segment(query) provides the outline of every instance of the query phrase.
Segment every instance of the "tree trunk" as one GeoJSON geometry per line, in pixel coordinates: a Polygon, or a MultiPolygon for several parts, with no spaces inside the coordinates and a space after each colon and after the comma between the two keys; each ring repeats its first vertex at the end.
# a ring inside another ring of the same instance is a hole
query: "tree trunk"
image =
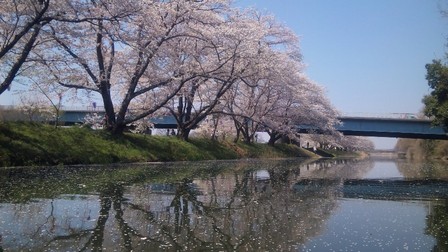
{"type": "Polygon", "coordinates": [[[105,109],[105,128],[110,131],[111,131],[115,134],[116,133],[123,133],[121,132],[123,131],[119,132],[116,131],[121,129],[117,129],[115,114],[112,100],[108,88],[103,84],[100,89],[104,107],[105,109]]]}
{"type": "Polygon", "coordinates": [[[237,129],[236,131],[236,135],[234,140],[232,141],[235,143],[237,143],[240,137],[240,131],[241,133],[240,129],[237,129]]]}
{"type": "Polygon", "coordinates": [[[268,141],[268,145],[270,146],[274,146],[276,141],[276,139],[271,137],[270,138],[268,141]]]}
{"type": "Polygon", "coordinates": [[[181,129],[183,128],[178,128],[178,137],[183,140],[186,141],[190,140],[189,139],[189,135],[191,130],[187,128],[181,129]]]}
{"type": "Polygon", "coordinates": [[[252,133],[251,129],[249,127],[249,123],[245,122],[241,128],[241,132],[243,136],[243,141],[246,143],[252,143],[253,141],[253,137],[254,133],[252,133]]]}
{"type": "Polygon", "coordinates": [[[273,146],[274,146],[275,142],[282,137],[281,136],[278,132],[268,132],[268,133],[270,137],[270,139],[268,141],[268,145],[273,146]]]}
{"type": "Polygon", "coordinates": [[[291,144],[292,143],[291,138],[290,138],[287,136],[281,136],[280,138],[282,139],[282,143],[291,144]]]}
{"type": "Polygon", "coordinates": [[[248,144],[252,142],[252,140],[249,134],[243,132],[243,141],[248,144]]]}
{"type": "Polygon", "coordinates": [[[213,118],[213,130],[211,138],[211,140],[217,140],[218,138],[217,134],[216,136],[217,130],[217,129],[219,121],[219,114],[218,116],[213,118]]]}

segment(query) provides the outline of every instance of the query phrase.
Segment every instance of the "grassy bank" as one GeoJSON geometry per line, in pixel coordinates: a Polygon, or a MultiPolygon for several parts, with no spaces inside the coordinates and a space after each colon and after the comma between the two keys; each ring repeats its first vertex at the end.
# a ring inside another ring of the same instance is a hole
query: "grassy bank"
{"type": "Polygon", "coordinates": [[[263,144],[249,144],[226,142],[218,142],[205,139],[194,139],[189,142],[181,141],[175,137],[159,136],[151,136],[127,133],[121,136],[113,136],[103,131],[95,131],[90,129],[77,127],[63,128],[55,128],[49,125],[41,124],[9,122],[0,122],[0,166],[5,166],[77,164],[96,164],[165,161],[203,160],[224,159],[253,158],[309,157],[315,155],[296,146],[280,144],[274,147],[263,144]]]}
{"type": "Polygon", "coordinates": [[[448,141],[444,140],[434,140],[412,139],[399,139],[396,146],[396,151],[406,154],[406,158],[414,160],[424,160],[428,159],[447,160],[448,162],[448,141]]]}

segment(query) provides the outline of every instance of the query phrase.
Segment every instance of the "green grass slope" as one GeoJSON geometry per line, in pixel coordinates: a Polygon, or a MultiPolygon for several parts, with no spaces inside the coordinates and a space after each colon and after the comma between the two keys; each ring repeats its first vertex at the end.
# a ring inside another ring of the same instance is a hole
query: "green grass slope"
{"type": "Polygon", "coordinates": [[[220,142],[204,139],[194,139],[189,142],[182,141],[175,137],[161,136],[151,136],[127,133],[119,136],[115,136],[103,131],[77,127],[59,128],[44,124],[9,122],[0,122],[0,166],[18,166],[76,164],[97,164],[143,162],[160,161],[185,161],[223,159],[256,158],[308,157],[314,156],[313,154],[296,146],[279,144],[275,148],[264,144],[251,144],[220,142]]]}

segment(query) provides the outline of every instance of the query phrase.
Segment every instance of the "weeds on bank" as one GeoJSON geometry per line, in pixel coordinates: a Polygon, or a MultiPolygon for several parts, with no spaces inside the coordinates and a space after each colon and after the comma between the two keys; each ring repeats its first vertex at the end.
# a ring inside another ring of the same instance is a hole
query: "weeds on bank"
{"type": "Polygon", "coordinates": [[[83,127],[61,127],[57,128],[53,126],[39,123],[13,122],[0,122],[0,166],[15,166],[89,164],[124,163],[156,161],[173,161],[254,158],[269,158],[288,157],[309,156],[303,149],[290,145],[279,145],[272,147],[265,144],[253,144],[235,143],[228,141],[219,142],[207,139],[193,139],[187,143],[175,137],[167,136],[153,136],[127,133],[116,136],[100,130],[94,130],[83,127]]]}

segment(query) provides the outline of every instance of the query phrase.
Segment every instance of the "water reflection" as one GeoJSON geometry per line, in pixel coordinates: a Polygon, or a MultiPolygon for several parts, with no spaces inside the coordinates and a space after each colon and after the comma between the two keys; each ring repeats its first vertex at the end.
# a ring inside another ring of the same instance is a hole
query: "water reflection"
{"type": "Polygon", "coordinates": [[[374,167],[362,178],[369,179],[392,178],[403,178],[404,176],[402,172],[397,168],[397,164],[394,162],[386,161],[382,160],[384,161],[377,161],[374,163],[374,167]]]}
{"type": "Polygon", "coordinates": [[[429,207],[429,213],[426,219],[426,228],[425,230],[427,234],[431,235],[436,238],[437,243],[434,247],[433,251],[448,251],[448,200],[445,198],[440,202],[433,204],[429,207]]]}
{"type": "Polygon", "coordinates": [[[302,251],[365,251],[369,252],[384,251],[431,251],[434,245],[434,238],[424,233],[428,202],[410,202],[383,200],[370,200],[346,199],[341,200],[338,208],[327,221],[327,226],[325,232],[320,236],[315,239],[312,239],[304,245],[302,251]]]}
{"type": "Polygon", "coordinates": [[[405,178],[414,179],[435,179],[448,180],[448,162],[427,161],[423,162],[421,161],[409,162],[405,160],[398,160],[396,163],[397,167],[400,172],[405,178]]]}
{"type": "MultiPolygon", "coordinates": [[[[102,250],[137,251],[317,251],[311,248],[330,248],[362,250],[385,248],[395,250],[402,247],[407,235],[411,238],[424,241],[425,246],[408,244],[406,248],[410,250],[447,251],[447,194],[439,188],[447,188],[447,180],[425,180],[428,176],[412,178],[402,163],[396,167],[406,179],[400,182],[386,178],[372,180],[364,178],[375,172],[379,165],[371,160],[329,160],[321,161],[299,160],[270,161],[177,163],[159,165],[112,168],[90,167],[79,169],[44,168],[27,170],[0,170],[0,224],[1,246],[7,251],[98,251],[102,250]],[[400,223],[412,223],[406,235],[395,230],[403,230],[400,223]],[[370,237],[381,226],[384,236],[370,237]],[[408,191],[427,192],[424,196],[408,191]]],[[[444,173],[442,167],[436,172],[444,173]]],[[[417,168],[412,167],[413,175],[417,168]]]]}

